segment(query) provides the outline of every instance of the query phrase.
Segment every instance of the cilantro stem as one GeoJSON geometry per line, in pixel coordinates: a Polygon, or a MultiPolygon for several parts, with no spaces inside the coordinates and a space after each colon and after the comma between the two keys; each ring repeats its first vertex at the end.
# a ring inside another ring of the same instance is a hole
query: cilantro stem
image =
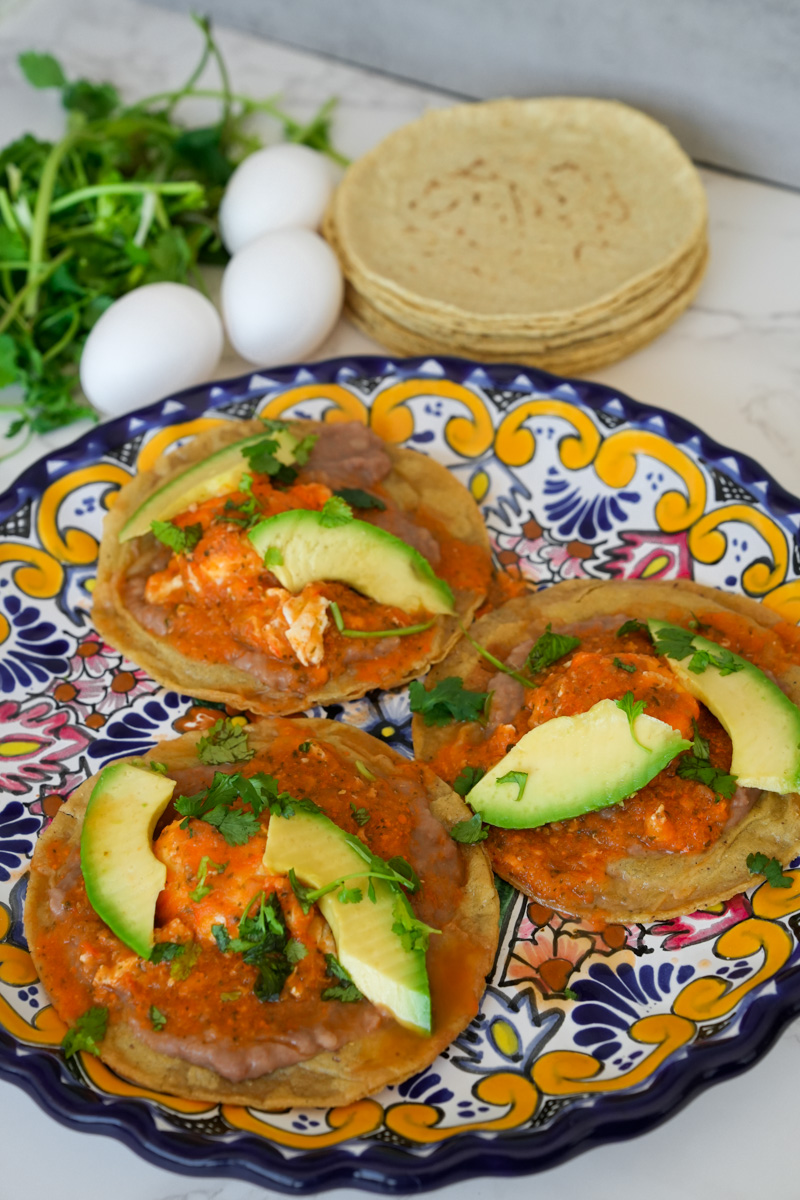
{"type": "Polygon", "coordinates": [[[20,295],[24,294],[25,314],[29,317],[35,315],[38,302],[38,290],[41,283],[48,276],[42,276],[41,271],[44,261],[51,204],[59,168],[64,157],[71,153],[76,143],[80,138],[80,132],[73,132],[54,145],[50,151],[43,167],[36,198],[30,244],[29,259],[28,284],[20,295]]]}
{"type": "MultiPolygon", "coordinates": [[[[44,268],[40,272],[37,277],[29,277],[29,281],[17,294],[14,300],[7,308],[5,313],[0,321],[0,333],[4,332],[11,322],[16,319],[24,305],[27,310],[31,295],[35,297],[41,284],[55,272],[61,264],[74,255],[72,248],[63,251],[44,268]]],[[[33,315],[35,315],[35,302],[34,304],[33,315]]]]}
{"type": "Polygon", "coordinates": [[[80,324],[80,313],[79,306],[75,305],[72,310],[72,316],[68,328],[61,338],[43,354],[42,359],[43,363],[58,355],[69,343],[77,331],[80,324]]]}
{"type": "Polygon", "coordinates": [[[463,626],[460,626],[462,632],[466,638],[477,652],[498,669],[502,672],[510,676],[528,688],[535,688],[537,684],[522,674],[513,670],[504,664],[476,641],[467,631],[463,626]]]}
{"type": "Polygon", "coordinates": [[[67,194],[51,204],[49,213],[56,214],[84,201],[107,195],[144,195],[148,193],[171,195],[192,194],[200,203],[205,195],[202,186],[195,181],[186,182],[121,182],[88,186],[67,194]]]}
{"type": "Polygon", "coordinates": [[[331,601],[330,606],[337,630],[342,636],[354,638],[377,638],[408,635],[426,631],[432,627],[435,622],[435,617],[425,623],[384,630],[354,630],[345,628],[343,619],[338,605],[335,601],[331,601]]]}

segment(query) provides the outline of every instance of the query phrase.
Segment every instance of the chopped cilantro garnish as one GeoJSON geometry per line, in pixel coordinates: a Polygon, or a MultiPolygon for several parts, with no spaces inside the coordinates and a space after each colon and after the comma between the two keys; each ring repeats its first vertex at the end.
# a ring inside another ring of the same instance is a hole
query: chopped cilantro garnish
{"type": "Polygon", "coordinates": [[[775,858],[768,858],[765,854],[759,852],[749,854],[746,860],[746,864],[750,873],[764,875],[768,883],[773,887],[786,888],[792,886],[793,880],[792,876],[784,874],[781,863],[775,858]]]}
{"type": "MultiPolygon", "coordinates": [[[[297,477],[298,472],[295,466],[281,463],[275,454],[280,448],[280,442],[268,434],[263,439],[251,445],[242,448],[242,453],[246,458],[252,471],[256,474],[269,476],[273,483],[283,486],[290,486],[297,477]]],[[[316,440],[316,435],[310,435],[296,443],[291,452],[295,462],[300,465],[304,465],[316,440]]]]}
{"type": "Polygon", "coordinates": [[[290,939],[287,943],[285,950],[286,957],[289,962],[294,965],[303,960],[307,955],[308,951],[305,945],[301,942],[295,939],[290,939]]]}
{"type": "Polygon", "coordinates": [[[358,826],[363,827],[370,819],[370,815],[366,808],[362,807],[357,807],[352,800],[350,803],[350,809],[353,819],[358,826]]]}
{"type": "Polygon", "coordinates": [[[526,658],[526,666],[531,672],[536,673],[542,671],[580,646],[580,638],[552,633],[551,624],[548,623],[545,633],[539,637],[526,658]]]}
{"type": "Polygon", "coordinates": [[[354,519],[352,509],[341,496],[334,495],[324,504],[320,514],[320,523],[323,527],[331,528],[347,524],[354,519]]]}
{"type": "Polygon", "coordinates": [[[229,845],[243,845],[260,829],[259,815],[263,807],[257,785],[238,774],[228,775],[217,772],[210,788],[190,796],[179,796],[175,802],[175,810],[185,818],[180,827],[187,828],[190,818],[200,819],[216,827],[229,845]],[[232,807],[239,798],[250,805],[252,811],[232,807]]]}
{"type": "Polygon", "coordinates": [[[252,898],[239,921],[237,937],[232,938],[224,924],[214,924],[211,929],[218,948],[222,953],[240,953],[245,962],[256,967],[258,973],[253,989],[257,998],[264,1002],[277,1000],[294,964],[305,956],[305,947],[289,939],[279,899],[274,893],[267,897],[263,891],[252,898]]]}
{"type": "Polygon", "coordinates": [[[150,955],[149,961],[156,964],[163,962],[171,962],[185,953],[189,943],[184,943],[168,942],[158,942],[154,945],[150,955]]]}
{"type": "Polygon", "coordinates": [[[616,630],[616,636],[620,637],[638,632],[641,632],[649,636],[651,635],[647,624],[636,619],[628,619],[616,630]]]}
{"type": "Polygon", "coordinates": [[[406,899],[402,894],[398,894],[393,905],[392,913],[394,920],[391,930],[398,935],[404,950],[408,952],[421,951],[427,951],[429,935],[440,931],[429,926],[415,917],[406,899]]]}
{"type": "Polygon", "coordinates": [[[725,676],[744,669],[745,664],[737,659],[729,649],[720,648],[718,653],[696,647],[694,643],[695,634],[691,631],[677,626],[665,626],[654,633],[654,645],[658,653],[680,661],[691,656],[688,668],[692,673],[702,674],[710,665],[719,669],[721,675],[725,676]]]}
{"type": "Polygon", "coordinates": [[[206,765],[214,765],[247,761],[256,753],[249,748],[246,730],[244,726],[225,716],[216,722],[209,730],[207,734],[199,740],[197,751],[199,760],[206,765]]]}
{"type": "Polygon", "coordinates": [[[267,550],[264,556],[264,566],[268,568],[278,565],[282,565],[284,561],[282,551],[277,547],[270,546],[267,550]]]}
{"type": "Polygon", "coordinates": [[[212,885],[206,884],[207,873],[209,869],[219,873],[225,870],[228,864],[226,863],[221,864],[213,862],[208,855],[204,855],[201,859],[198,870],[197,877],[198,883],[194,890],[189,893],[190,898],[195,902],[200,901],[213,891],[212,885]]]}
{"type": "Polygon", "coordinates": [[[166,775],[168,770],[166,764],[152,760],[150,760],[148,764],[150,769],[155,773],[162,775],[166,775]]]}
{"type": "Polygon", "coordinates": [[[459,795],[463,797],[482,779],[486,772],[482,767],[464,766],[456,778],[453,785],[454,791],[459,795]]]}
{"type": "Polygon", "coordinates": [[[108,1009],[103,1006],[93,1006],[80,1016],[75,1023],[64,1036],[61,1045],[67,1059],[72,1057],[79,1052],[84,1051],[99,1057],[98,1044],[104,1039],[107,1028],[108,1018],[108,1009]]]}
{"type": "Polygon", "coordinates": [[[302,753],[306,753],[310,750],[312,743],[311,741],[305,741],[299,745],[298,750],[302,753]]]}
{"type": "Polygon", "coordinates": [[[503,776],[498,778],[497,783],[501,784],[508,783],[518,786],[518,794],[514,798],[515,801],[520,801],[522,797],[528,778],[528,773],[517,771],[510,771],[503,776]]]}
{"type": "Polygon", "coordinates": [[[614,657],[612,661],[614,666],[628,673],[634,673],[636,670],[636,665],[622,662],[618,657],[614,657]]]}
{"type": "Polygon", "coordinates": [[[154,520],[151,524],[151,529],[156,538],[177,554],[184,554],[193,550],[203,536],[203,528],[201,524],[195,524],[180,528],[170,521],[154,520]]]}
{"type": "Polygon", "coordinates": [[[645,751],[650,752],[650,748],[642,745],[636,737],[634,730],[634,723],[636,718],[643,713],[647,705],[645,701],[635,701],[633,692],[629,691],[621,699],[616,701],[616,706],[624,712],[628,719],[631,735],[634,741],[638,745],[645,751]]]}
{"type": "Polygon", "coordinates": [[[696,719],[692,717],[693,735],[693,751],[694,757],[700,760],[710,760],[710,750],[709,741],[700,734],[698,725],[696,719]]]}
{"type": "Polygon", "coordinates": [[[373,509],[380,511],[386,510],[386,505],[383,500],[361,489],[344,487],[335,490],[334,495],[342,499],[352,508],[364,510],[373,509]]]}
{"type": "Polygon", "coordinates": [[[201,948],[199,944],[192,942],[185,945],[183,954],[175,958],[170,967],[170,977],[175,980],[182,981],[186,980],[189,976],[201,955],[201,948]]]}
{"type": "Polygon", "coordinates": [[[425,631],[432,627],[435,622],[435,617],[426,622],[404,626],[399,626],[383,630],[359,630],[346,628],[339,606],[335,601],[330,601],[330,609],[338,632],[345,637],[356,638],[381,638],[397,636],[406,636],[425,631]]]}
{"type": "Polygon", "coordinates": [[[471,691],[463,688],[463,679],[451,676],[442,680],[427,692],[421,682],[417,680],[412,681],[409,686],[410,709],[414,713],[421,714],[425,726],[446,725],[453,721],[480,721],[485,718],[491,693],[471,691]]]}
{"type": "Polygon", "coordinates": [[[347,1003],[357,1002],[364,997],[358,988],[353,982],[349,973],[333,954],[326,954],[326,972],[329,977],[339,982],[323,990],[321,997],[325,1001],[336,1000],[347,1003]]]}
{"type": "Polygon", "coordinates": [[[474,844],[486,839],[488,835],[488,830],[484,829],[480,815],[476,812],[471,818],[460,821],[453,825],[450,830],[450,836],[456,842],[464,844],[474,844]]]}
{"type": "Polygon", "coordinates": [[[154,1005],[150,1005],[149,1015],[151,1023],[154,1030],[159,1031],[163,1030],[167,1023],[167,1017],[154,1005]]]}
{"type": "Polygon", "coordinates": [[[728,799],[732,798],[737,786],[737,777],[726,773],[713,766],[706,758],[700,757],[695,753],[689,753],[682,756],[677,763],[676,772],[679,777],[699,782],[714,791],[716,795],[728,799]]]}

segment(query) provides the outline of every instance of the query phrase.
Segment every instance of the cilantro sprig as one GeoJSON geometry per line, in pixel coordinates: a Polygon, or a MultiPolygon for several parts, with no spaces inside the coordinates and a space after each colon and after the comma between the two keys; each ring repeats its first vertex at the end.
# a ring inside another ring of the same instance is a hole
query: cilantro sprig
{"type": "Polygon", "coordinates": [[[455,841],[462,844],[475,844],[486,839],[488,835],[488,829],[484,828],[482,820],[479,814],[475,813],[472,817],[455,823],[450,830],[450,837],[455,841]]]}
{"type": "Polygon", "coordinates": [[[453,788],[458,795],[465,797],[470,790],[482,779],[486,772],[482,767],[467,766],[463,767],[459,774],[454,781],[453,788]]]}
{"type": "Polygon", "coordinates": [[[650,637],[650,632],[647,624],[636,619],[628,619],[616,630],[616,636],[621,637],[638,632],[641,632],[650,637]]]}
{"type": "Polygon", "coordinates": [[[651,748],[644,746],[636,737],[634,729],[634,723],[637,717],[643,714],[647,706],[646,701],[636,701],[632,691],[628,691],[621,699],[616,701],[616,706],[624,712],[628,720],[631,736],[634,742],[642,749],[651,753],[651,748]]]}
{"type": "Polygon", "coordinates": [[[80,1016],[75,1023],[64,1036],[61,1045],[67,1059],[82,1051],[99,1056],[99,1045],[103,1040],[107,1031],[108,1017],[108,1009],[103,1006],[93,1006],[80,1016]]]}
{"type": "MultiPolygon", "coordinates": [[[[283,463],[278,459],[277,454],[281,447],[280,441],[268,432],[262,440],[243,447],[242,451],[253,473],[268,476],[274,484],[284,487],[291,486],[298,474],[298,467],[306,464],[318,435],[308,435],[301,439],[295,439],[290,448],[292,463],[283,463]]],[[[271,433],[279,429],[289,428],[284,424],[270,422],[271,433]]]]}
{"type": "Polygon", "coordinates": [[[190,796],[179,796],[174,803],[175,809],[184,818],[180,827],[186,829],[191,819],[200,819],[217,828],[229,845],[242,845],[261,829],[260,815],[265,811],[279,815],[289,816],[298,809],[308,812],[320,812],[319,807],[309,799],[298,799],[279,789],[277,779],[261,771],[247,777],[237,772],[229,774],[216,772],[210,787],[190,796]]]}
{"type": "Polygon", "coordinates": [[[78,363],[87,334],[111,302],[139,285],[164,280],[202,285],[199,264],[226,261],[216,224],[223,188],[240,160],[261,144],[250,130],[250,115],[262,112],[279,121],[285,140],[308,145],[343,163],[330,142],[331,100],[305,125],[288,116],[272,98],[258,100],[234,92],[207,18],[194,17],[203,41],[199,63],[182,86],[127,104],[112,84],[70,79],[53,55],[28,52],[20,55],[19,65],[31,86],[58,90],[69,121],[65,135],[55,143],[26,134],[0,151],[0,259],[3,263],[0,320],[0,386],[20,385],[22,398],[2,405],[12,420],[7,434],[45,432],[84,418],[97,419],[78,391],[78,363]],[[176,107],[186,98],[218,102],[220,111],[205,125],[189,129],[175,119],[176,107]],[[210,87],[202,77],[212,63],[219,69],[220,87],[210,87]]]}
{"type": "Polygon", "coordinates": [[[710,665],[718,668],[722,677],[743,670],[745,665],[730,650],[720,647],[718,652],[696,647],[694,643],[695,632],[676,626],[665,626],[655,631],[653,637],[655,649],[660,654],[681,661],[690,656],[688,670],[696,674],[702,674],[710,665]]]}
{"type": "Polygon", "coordinates": [[[482,657],[497,669],[515,679],[524,686],[530,688],[536,686],[535,682],[530,679],[519,672],[509,667],[474,639],[462,625],[461,630],[463,635],[478,653],[482,657]]]}
{"type": "Polygon", "coordinates": [[[710,760],[710,742],[701,735],[696,719],[692,718],[693,738],[691,752],[683,755],[679,758],[675,771],[679,777],[700,782],[714,791],[717,797],[732,798],[737,786],[737,776],[726,773],[713,765],[710,760]]]}
{"type": "Polygon", "coordinates": [[[340,608],[336,601],[330,601],[330,608],[336,628],[340,635],[350,638],[384,638],[398,636],[406,636],[426,631],[432,627],[435,622],[435,617],[423,623],[418,623],[407,626],[399,626],[382,630],[358,630],[345,627],[340,608]]]}
{"type": "Polygon", "coordinates": [[[533,673],[541,672],[579,647],[581,643],[580,638],[572,636],[553,633],[549,622],[544,633],[539,637],[530,651],[526,659],[526,667],[533,673]]]}
{"type": "Polygon", "coordinates": [[[428,691],[419,680],[412,681],[409,686],[410,712],[420,714],[426,726],[443,726],[455,721],[464,722],[485,720],[492,693],[472,691],[464,688],[462,678],[457,676],[447,676],[428,691]]]}
{"type": "Polygon", "coordinates": [[[151,531],[157,539],[177,554],[191,553],[203,536],[203,526],[199,523],[180,528],[171,521],[155,520],[151,522],[151,531]]]}
{"type": "Polygon", "coordinates": [[[779,888],[787,888],[792,886],[793,877],[783,873],[783,868],[779,860],[773,857],[769,858],[761,852],[748,854],[746,861],[747,867],[751,874],[757,874],[764,875],[767,881],[771,886],[779,888]]]}
{"type": "Polygon", "coordinates": [[[356,836],[344,833],[344,839],[365,863],[365,868],[342,875],[317,888],[312,888],[302,884],[293,868],[289,870],[288,876],[291,887],[304,912],[308,913],[312,905],[325,896],[335,891],[339,903],[360,903],[364,897],[361,887],[347,887],[348,882],[353,879],[368,879],[367,896],[372,903],[376,903],[376,894],[373,880],[378,879],[382,880],[395,890],[404,889],[413,893],[419,889],[420,881],[410,864],[400,856],[395,856],[386,861],[377,856],[356,836]]]}
{"type": "Polygon", "coordinates": [[[249,746],[246,728],[227,716],[215,722],[204,736],[199,739],[197,752],[199,760],[206,765],[217,765],[248,761],[255,753],[249,746]]]}
{"type": "Polygon", "coordinates": [[[260,892],[251,899],[238,923],[237,936],[232,938],[225,924],[212,924],[212,933],[221,953],[240,953],[245,962],[256,967],[258,974],[252,990],[261,1002],[276,1001],[295,963],[305,956],[295,948],[289,951],[291,941],[277,894],[260,892]]]}
{"type": "Polygon", "coordinates": [[[518,792],[514,799],[516,802],[521,801],[528,778],[528,773],[519,771],[510,771],[497,779],[497,783],[502,784],[511,784],[517,787],[518,792]]]}
{"type": "Polygon", "coordinates": [[[337,1000],[346,1003],[352,1003],[363,999],[363,995],[353,981],[350,974],[334,954],[325,954],[327,977],[337,980],[337,982],[323,990],[320,998],[325,1001],[337,1000]]]}

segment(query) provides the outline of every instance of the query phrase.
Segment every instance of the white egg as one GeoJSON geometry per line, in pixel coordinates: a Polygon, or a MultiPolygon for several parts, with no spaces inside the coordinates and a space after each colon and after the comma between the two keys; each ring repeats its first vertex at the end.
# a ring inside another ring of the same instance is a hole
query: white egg
{"type": "Polygon", "coordinates": [[[305,146],[287,143],[271,146],[254,152],[237,167],[226,188],[219,210],[219,221],[222,240],[228,251],[233,254],[262,234],[284,228],[318,228],[333,190],[335,180],[332,164],[321,154],[305,146]]]}
{"type": "Polygon", "coordinates": [[[221,302],[226,328],[231,344],[242,357],[261,366],[271,366],[304,358],[319,346],[336,324],[343,300],[343,279],[337,258],[331,248],[320,236],[306,229],[290,229],[267,234],[244,247],[228,263],[222,279],[221,302]]]}
{"type": "Polygon", "coordinates": [[[213,304],[195,288],[172,282],[160,282],[142,286],[115,301],[102,315],[89,334],[80,360],[80,382],[86,396],[96,408],[109,415],[118,415],[208,379],[222,354],[224,335],[221,319],[213,304]]]}

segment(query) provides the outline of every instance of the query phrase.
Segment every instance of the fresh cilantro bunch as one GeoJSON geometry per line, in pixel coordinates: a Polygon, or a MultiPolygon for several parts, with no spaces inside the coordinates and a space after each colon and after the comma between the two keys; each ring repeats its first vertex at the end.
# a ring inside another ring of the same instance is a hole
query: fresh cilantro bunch
{"type": "Polygon", "coordinates": [[[113,300],[143,284],[166,280],[203,286],[198,264],[225,261],[216,218],[225,185],[238,163],[261,143],[247,132],[247,119],[260,111],[279,119],[285,139],[310,146],[343,163],[330,142],[331,100],[305,125],[298,124],[270,99],[259,100],[233,93],[224,62],[206,19],[193,17],[204,41],[197,68],[182,86],[128,105],[112,84],[69,79],[53,55],[29,52],[19,56],[20,67],[32,87],[58,90],[68,117],[65,137],[54,143],[26,134],[0,151],[0,386],[20,385],[21,399],[3,403],[0,408],[13,417],[7,434],[45,432],[95,414],[78,393],[77,368],[88,332],[113,300]],[[205,127],[187,128],[175,118],[181,100],[194,97],[220,101],[219,118],[205,127]],[[221,80],[217,88],[201,87],[201,77],[213,62],[221,80]]]}

